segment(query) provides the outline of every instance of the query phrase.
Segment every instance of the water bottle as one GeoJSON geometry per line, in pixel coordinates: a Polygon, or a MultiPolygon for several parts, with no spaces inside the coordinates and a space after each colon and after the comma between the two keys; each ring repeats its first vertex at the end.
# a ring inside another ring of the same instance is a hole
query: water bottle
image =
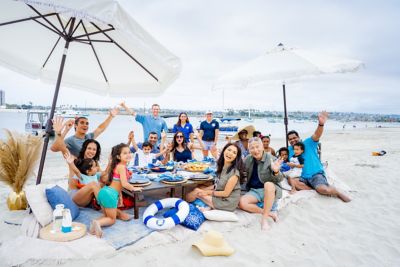
{"type": "Polygon", "coordinates": [[[63,214],[62,224],[61,231],[64,233],[68,233],[72,231],[72,219],[71,214],[69,209],[64,209],[63,214]]]}
{"type": "Polygon", "coordinates": [[[55,209],[53,212],[53,231],[55,232],[59,232],[61,229],[62,224],[63,216],[64,205],[62,204],[57,204],[55,209]]]}

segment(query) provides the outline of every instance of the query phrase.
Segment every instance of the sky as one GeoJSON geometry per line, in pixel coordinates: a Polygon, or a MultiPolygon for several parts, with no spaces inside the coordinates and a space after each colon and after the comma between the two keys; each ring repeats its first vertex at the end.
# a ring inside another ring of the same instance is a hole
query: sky
{"type": "MultiPolygon", "coordinates": [[[[244,109],[283,110],[281,85],[277,83],[239,91],[215,91],[211,89],[218,78],[282,43],[289,47],[298,47],[325,54],[356,59],[364,62],[365,67],[356,73],[328,75],[315,77],[287,85],[287,103],[289,111],[317,111],[321,110],[391,114],[400,114],[400,53],[398,48],[400,21],[397,16],[400,12],[400,1],[349,1],[291,0],[283,1],[185,0],[149,0],[145,1],[133,0],[119,0],[119,2],[136,21],[169,50],[182,60],[182,71],[179,77],[166,91],[162,96],[150,98],[112,98],[61,87],[58,104],[66,104],[91,107],[112,107],[124,99],[129,106],[136,108],[150,107],[152,103],[159,103],[162,108],[173,108],[205,110],[221,110],[225,108],[244,109]]],[[[42,105],[50,105],[54,92],[54,86],[22,76],[0,66],[0,89],[6,91],[6,102],[21,104],[31,102],[42,105]]]]}

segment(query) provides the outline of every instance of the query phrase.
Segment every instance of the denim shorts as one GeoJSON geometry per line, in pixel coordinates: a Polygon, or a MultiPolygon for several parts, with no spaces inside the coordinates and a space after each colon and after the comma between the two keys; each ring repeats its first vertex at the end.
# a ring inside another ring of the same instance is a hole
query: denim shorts
{"type": "Polygon", "coordinates": [[[299,181],[302,182],[308,186],[309,186],[314,189],[317,189],[319,186],[324,185],[329,186],[329,185],[326,178],[324,174],[320,173],[316,174],[310,178],[306,179],[301,177],[299,181]]]}
{"type": "Polygon", "coordinates": [[[203,141],[204,146],[204,150],[206,151],[210,151],[212,146],[214,145],[214,141],[203,141]]]}

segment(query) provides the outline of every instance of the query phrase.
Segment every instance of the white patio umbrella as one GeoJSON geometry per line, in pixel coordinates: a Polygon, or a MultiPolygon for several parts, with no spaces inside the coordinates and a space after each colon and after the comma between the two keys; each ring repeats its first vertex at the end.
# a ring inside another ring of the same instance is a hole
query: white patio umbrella
{"type": "MultiPolygon", "coordinates": [[[[284,119],[286,135],[288,131],[288,123],[286,103],[286,97],[285,82],[295,81],[301,78],[324,74],[355,72],[364,64],[360,61],[351,59],[347,59],[318,54],[303,49],[295,48],[286,48],[281,42],[276,48],[266,53],[234,70],[220,77],[213,86],[214,90],[222,89],[223,90],[242,90],[251,85],[257,85],[272,81],[278,81],[282,82],[284,105],[284,119]]],[[[288,145],[288,141],[286,137],[286,145],[288,145]]]]}
{"type": "Polygon", "coordinates": [[[125,97],[130,96],[153,96],[162,94],[169,85],[178,77],[181,67],[180,60],[166,49],[125,12],[115,0],[2,0],[0,6],[0,65],[36,79],[56,84],[54,96],[39,169],[37,183],[40,183],[51,127],[50,121],[53,117],[61,82],[66,86],[89,91],[96,94],[125,97]]]}

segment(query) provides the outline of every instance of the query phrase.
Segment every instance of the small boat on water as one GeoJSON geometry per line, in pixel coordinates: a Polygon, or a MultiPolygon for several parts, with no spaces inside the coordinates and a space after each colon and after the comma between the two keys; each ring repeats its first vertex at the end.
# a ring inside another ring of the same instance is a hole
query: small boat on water
{"type": "Polygon", "coordinates": [[[222,132],[234,132],[238,131],[238,125],[237,125],[241,118],[221,118],[220,121],[221,121],[219,129],[222,132]]]}
{"type": "MultiPolygon", "coordinates": [[[[25,124],[25,131],[31,134],[38,136],[42,136],[45,134],[47,122],[48,122],[49,115],[49,111],[42,111],[28,110],[27,115],[27,120],[25,124]]],[[[52,128],[50,135],[54,137],[54,131],[52,128]]]]}
{"type": "Polygon", "coordinates": [[[88,113],[84,113],[81,111],[69,109],[67,110],[57,110],[55,114],[55,116],[60,116],[66,118],[86,117],[90,116],[89,115],[88,113]]]}

